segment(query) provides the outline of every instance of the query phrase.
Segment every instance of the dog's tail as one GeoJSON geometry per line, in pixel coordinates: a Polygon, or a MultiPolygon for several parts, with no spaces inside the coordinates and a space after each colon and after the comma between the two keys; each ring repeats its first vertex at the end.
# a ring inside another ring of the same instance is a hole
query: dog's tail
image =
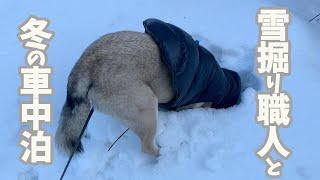
{"type": "MultiPolygon", "coordinates": [[[[75,67],[70,74],[68,81],[67,90],[67,96],[60,116],[59,125],[55,137],[55,142],[59,150],[63,152],[68,155],[72,153],[74,145],[77,143],[78,138],[85,123],[87,117],[90,111],[90,102],[88,98],[88,91],[90,87],[90,81],[89,77],[85,72],[79,73],[77,68],[75,67]]],[[[83,152],[83,147],[81,141],[78,147],[74,153],[79,153],[83,152]]]]}

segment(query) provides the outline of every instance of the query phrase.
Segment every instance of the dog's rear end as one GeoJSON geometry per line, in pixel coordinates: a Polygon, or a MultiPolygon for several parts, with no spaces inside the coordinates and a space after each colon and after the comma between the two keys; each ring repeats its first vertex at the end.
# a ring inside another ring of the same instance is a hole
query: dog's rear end
{"type": "MultiPolygon", "coordinates": [[[[173,98],[173,93],[170,84],[170,80],[167,69],[162,63],[158,47],[151,38],[146,33],[132,32],[118,32],[103,36],[88,47],[75,66],[69,76],[67,90],[67,97],[63,107],[55,140],[59,149],[68,154],[71,153],[87,117],[90,110],[91,102],[95,110],[117,116],[122,122],[138,135],[141,141],[143,151],[153,155],[159,156],[159,149],[155,142],[155,137],[157,126],[158,103],[165,103],[173,98]]],[[[83,148],[81,144],[76,152],[82,152],[83,148]]]]}

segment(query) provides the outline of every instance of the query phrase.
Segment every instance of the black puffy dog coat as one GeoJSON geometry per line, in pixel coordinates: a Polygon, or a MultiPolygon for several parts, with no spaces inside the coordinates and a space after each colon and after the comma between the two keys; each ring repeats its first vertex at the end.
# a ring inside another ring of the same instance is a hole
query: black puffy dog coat
{"type": "Polygon", "coordinates": [[[241,84],[239,75],[235,72],[227,69],[221,68],[211,53],[206,49],[195,41],[193,39],[190,35],[181,29],[171,24],[155,19],[148,19],[143,22],[146,33],[150,35],[159,47],[160,49],[162,60],[167,66],[169,70],[172,82],[171,83],[175,96],[170,102],[161,104],[160,106],[170,109],[174,109],[178,107],[200,102],[212,102],[212,108],[226,108],[235,105],[238,101],[240,97],[241,84]]]}

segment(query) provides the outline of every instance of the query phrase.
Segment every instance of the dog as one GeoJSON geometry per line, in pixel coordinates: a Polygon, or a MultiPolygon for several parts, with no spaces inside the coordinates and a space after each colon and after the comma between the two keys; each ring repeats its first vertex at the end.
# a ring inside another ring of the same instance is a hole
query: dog
{"type": "MultiPolygon", "coordinates": [[[[69,155],[71,154],[84,124],[92,106],[95,110],[112,115],[117,117],[140,138],[143,152],[156,156],[160,155],[158,146],[155,141],[155,137],[157,129],[158,105],[170,102],[175,96],[175,92],[171,82],[172,78],[170,70],[163,61],[163,56],[158,44],[155,41],[148,33],[129,31],[122,31],[104,35],[91,44],[84,52],[73,68],[68,79],[66,100],[63,106],[55,139],[58,148],[63,152],[69,155]]],[[[212,102],[198,102],[174,108],[177,111],[191,108],[208,107],[212,106],[212,102]]],[[[81,142],[75,152],[78,153],[84,151],[81,142]]]]}

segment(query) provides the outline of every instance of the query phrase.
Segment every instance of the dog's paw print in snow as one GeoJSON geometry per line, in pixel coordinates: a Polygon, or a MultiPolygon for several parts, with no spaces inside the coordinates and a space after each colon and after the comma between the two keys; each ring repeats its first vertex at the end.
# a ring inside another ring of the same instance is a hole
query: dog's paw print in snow
{"type": "Polygon", "coordinates": [[[38,177],[38,172],[36,171],[32,168],[30,168],[30,169],[24,172],[19,173],[18,176],[18,180],[36,180],[40,179],[38,177]]]}
{"type": "Polygon", "coordinates": [[[300,166],[296,168],[296,172],[298,175],[299,176],[303,179],[311,179],[311,173],[310,169],[300,166]]]}
{"type": "MultiPolygon", "coordinates": [[[[227,167],[224,166],[230,166],[231,162],[238,161],[239,156],[240,157],[239,153],[236,153],[235,148],[232,144],[225,143],[221,142],[217,142],[213,144],[209,144],[204,152],[202,153],[203,155],[200,159],[201,159],[200,166],[201,164],[204,168],[204,169],[210,172],[216,172],[225,168],[227,167]]],[[[227,168],[232,168],[233,167],[229,167],[227,168]]],[[[225,140],[224,140],[222,141],[227,141],[225,140]]]]}
{"type": "Polygon", "coordinates": [[[90,133],[85,131],[84,136],[83,134],[83,138],[90,140],[91,138],[91,134],[90,133]]]}
{"type": "Polygon", "coordinates": [[[214,172],[222,168],[223,168],[223,161],[220,160],[222,159],[220,158],[225,157],[225,151],[220,147],[216,147],[213,145],[210,146],[213,148],[208,149],[206,154],[202,159],[203,163],[202,164],[204,165],[205,169],[209,171],[214,172]]]}

